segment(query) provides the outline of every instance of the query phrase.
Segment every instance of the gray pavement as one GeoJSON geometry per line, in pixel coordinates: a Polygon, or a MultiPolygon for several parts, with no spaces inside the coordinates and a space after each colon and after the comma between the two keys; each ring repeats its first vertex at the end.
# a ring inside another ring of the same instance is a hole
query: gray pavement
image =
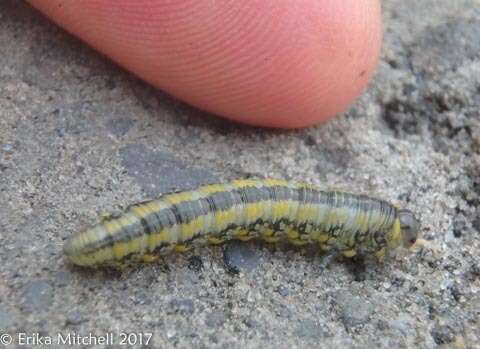
{"type": "Polygon", "coordinates": [[[383,0],[385,31],[382,60],[370,87],[346,114],[326,124],[299,131],[271,131],[242,126],[210,116],[173,99],[133,77],[51,23],[19,0],[3,0],[0,6],[0,333],[10,333],[18,343],[19,333],[49,337],[113,333],[116,349],[123,333],[154,335],[146,347],[159,348],[444,348],[480,348],[480,39],[480,3],[475,0],[383,0]],[[160,263],[143,265],[120,272],[113,270],[85,271],[67,264],[62,254],[62,244],[69,235],[96,222],[98,213],[113,211],[169,190],[192,188],[200,184],[251,176],[304,180],[323,186],[371,194],[403,205],[420,215],[423,234],[439,251],[404,252],[383,265],[368,263],[364,271],[338,260],[322,271],[320,255],[311,250],[255,243],[232,243],[168,256],[160,263]]]}

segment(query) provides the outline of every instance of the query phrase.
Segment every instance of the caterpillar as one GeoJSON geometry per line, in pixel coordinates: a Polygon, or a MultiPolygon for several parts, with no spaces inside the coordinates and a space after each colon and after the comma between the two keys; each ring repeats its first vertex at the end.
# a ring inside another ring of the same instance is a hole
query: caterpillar
{"type": "Polygon", "coordinates": [[[150,261],[172,251],[185,251],[194,246],[209,244],[218,244],[231,239],[247,240],[257,238],[270,242],[285,240],[297,245],[316,244],[321,250],[338,252],[347,257],[373,255],[382,260],[392,250],[400,246],[410,247],[416,242],[420,224],[412,212],[398,207],[380,199],[333,190],[327,191],[306,183],[271,179],[235,180],[225,184],[214,184],[202,186],[195,190],[162,194],[160,198],[131,205],[122,214],[104,217],[100,223],[88,230],[75,233],[69,237],[64,246],[64,252],[70,261],[79,266],[95,266],[118,262],[131,258],[150,261]]]}

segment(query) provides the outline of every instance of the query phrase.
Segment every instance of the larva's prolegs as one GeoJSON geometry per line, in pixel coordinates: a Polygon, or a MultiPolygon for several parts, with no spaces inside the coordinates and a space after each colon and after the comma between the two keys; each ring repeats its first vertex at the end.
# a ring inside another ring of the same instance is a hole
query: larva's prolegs
{"type": "Polygon", "coordinates": [[[149,261],[152,255],[163,255],[173,250],[183,251],[195,246],[209,243],[216,244],[232,239],[246,240],[257,238],[270,242],[286,240],[296,245],[311,243],[319,245],[320,249],[327,250],[333,249],[348,257],[373,254],[382,255],[388,250],[405,243],[405,235],[411,240],[415,238],[418,228],[411,212],[399,209],[382,200],[336,191],[324,191],[319,188],[303,183],[267,179],[263,180],[238,180],[228,183],[203,186],[193,191],[166,194],[158,199],[131,205],[123,215],[105,218],[94,228],[72,235],[63,249],[73,263],[85,266],[93,266],[121,260],[133,256],[142,256],[149,261]]]}

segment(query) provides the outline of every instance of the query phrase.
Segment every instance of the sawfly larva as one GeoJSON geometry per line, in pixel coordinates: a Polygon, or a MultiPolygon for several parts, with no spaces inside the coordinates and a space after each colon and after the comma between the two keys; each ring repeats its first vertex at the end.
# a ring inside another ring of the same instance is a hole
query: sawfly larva
{"type": "Polygon", "coordinates": [[[390,251],[400,246],[411,247],[416,241],[419,228],[419,223],[411,211],[399,208],[379,199],[337,191],[326,191],[310,184],[271,179],[259,180],[237,180],[224,184],[205,185],[195,190],[164,194],[158,199],[130,205],[123,214],[104,218],[100,223],[91,229],[74,234],[65,243],[64,252],[73,263],[82,266],[94,266],[119,262],[132,257],[147,261],[173,251],[184,251],[194,246],[208,244],[217,244],[231,239],[248,240],[256,237],[272,243],[283,239],[297,245],[317,244],[321,250],[338,252],[347,257],[373,255],[381,259],[390,251]]]}

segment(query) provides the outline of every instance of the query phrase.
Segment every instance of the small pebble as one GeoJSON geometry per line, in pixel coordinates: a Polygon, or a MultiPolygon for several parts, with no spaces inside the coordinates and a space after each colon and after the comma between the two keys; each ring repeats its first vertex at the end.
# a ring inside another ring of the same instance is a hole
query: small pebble
{"type": "Polygon", "coordinates": [[[117,118],[114,118],[110,120],[106,123],[106,126],[111,133],[118,137],[123,136],[132,128],[135,123],[135,121],[127,117],[121,117],[117,118]]]}
{"type": "Polygon", "coordinates": [[[66,325],[77,325],[85,321],[85,320],[81,314],[78,310],[73,310],[67,314],[66,323],[66,325]]]}
{"type": "Polygon", "coordinates": [[[448,326],[444,325],[436,325],[431,332],[431,334],[434,340],[437,345],[447,344],[453,342],[455,339],[455,334],[453,330],[448,326]]]}
{"type": "Polygon", "coordinates": [[[455,238],[457,238],[461,237],[466,228],[466,220],[464,216],[460,214],[459,213],[453,220],[453,234],[455,238]]]}
{"type": "Polygon", "coordinates": [[[198,256],[194,255],[188,259],[188,268],[198,273],[199,272],[203,269],[203,263],[202,259],[198,256]]]}
{"type": "Polygon", "coordinates": [[[171,310],[171,312],[183,314],[181,315],[190,315],[194,313],[194,304],[192,300],[190,299],[174,299],[170,301],[169,306],[171,310]]]}
{"type": "Polygon", "coordinates": [[[340,291],[334,300],[340,309],[340,316],[341,320],[347,329],[360,325],[367,323],[369,320],[371,315],[374,311],[374,306],[369,302],[361,298],[346,291],[340,291]]]}
{"type": "Polygon", "coordinates": [[[325,326],[324,326],[314,319],[308,318],[302,320],[298,322],[295,330],[295,334],[300,338],[320,338],[328,336],[328,331],[325,326]]]}
{"type": "Polygon", "coordinates": [[[220,327],[225,323],[226,319],[225,315],[223,312],[217,311],[219,312],[214,312],[207,314],[206,318],[206,322],[207,326],[214,328],[216,328],[220,327]]]}
{"type": "Polygon", "coordinates": [[[3,152],[8,153],[13,153],[13,149],[14,149],[13,145],[9,143],[4,143],[6,144],[3,144],[1,149],[2,149],[3,152]]]}
{"type": "Polygon", "coordinates": [[[36,280],[35,281],[29,282],[26,287],[24,293],[24,307],[26,311],[44,311],[49,309],[53,302],[53,288],[48,280],[36,280]]]}

